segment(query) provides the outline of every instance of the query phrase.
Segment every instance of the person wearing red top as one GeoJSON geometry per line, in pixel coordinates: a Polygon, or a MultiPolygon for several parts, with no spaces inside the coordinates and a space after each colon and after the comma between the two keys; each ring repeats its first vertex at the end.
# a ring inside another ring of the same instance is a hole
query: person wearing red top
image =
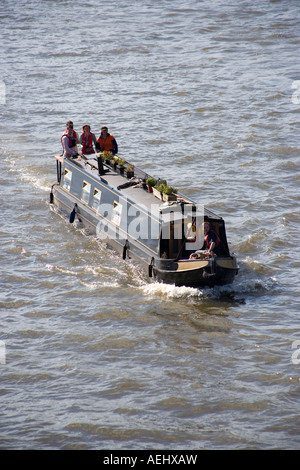
{"type": "Polygon", "coordinates": [[[86,124],[82,127],[82,133],[80,137],[80,142],[82,146],[81,154],[84,155],[89,155],[95,153],[95,151],[93,145],[97,145],[95,134],[92,133],[90,125],[86,124]]]}
{"type": "Polygon", "coordinates": [[[101,133],[98,139],[97,140],[96,149],[101,152],[105,151],[109,151],[113,153],[114,155],[118,153],[118,146],[114,136],[108,133],[108,128],[104,125],[101,129],[101,133]]]}
{"type": "Polygon", "coordinates": [[[207,220],[203,224],[204,239],[204,243],[201,251],[195,251],[197,252],[191,254],[189,258],[192,259],[196,259],[201,257],[201,253],[199,253],[203,250],[207,250],[205,252],[206,257],[212,256],[213,254],[217,256],[221,255],[220,254],[220,240],[217,234],[214,230],[211,229],[210,224],[207,220]]]}

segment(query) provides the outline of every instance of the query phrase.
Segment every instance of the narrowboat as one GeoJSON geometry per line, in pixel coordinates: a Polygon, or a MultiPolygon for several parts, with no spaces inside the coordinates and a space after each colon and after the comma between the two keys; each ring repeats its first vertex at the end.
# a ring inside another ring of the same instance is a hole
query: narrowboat
{"type": "Polygon", "coordinates": [[[57,179],[50,190],[50,204],[56,206],[68,216],[71,224],[76,218],[93,234],[119,253],[123,260],[130,259],[143,264],[147,275],[152,280],[182,286],[201,288],[207,286],[224,285],[232,283],[238,271],[237,258],[229,252],[224,220],[217,215],[176,191],[168,196],[161,191],[161,184],[167,185],[165,181],[156,181],[156,185],[152,190],[147,184],[153,180],[150,175],[115,156],[100,154],[89,156],[77,156],[73,158],[66,158],[60,155],[55,156],[57,179]],[[203,248],[203,235],[202,226],[205,221],[209,222],[211,227],[217,235],[220,243],[218,256],[208,256],[203,248]],[[190,259],[190,254],[198,252],[197,259],[190,259]]]}

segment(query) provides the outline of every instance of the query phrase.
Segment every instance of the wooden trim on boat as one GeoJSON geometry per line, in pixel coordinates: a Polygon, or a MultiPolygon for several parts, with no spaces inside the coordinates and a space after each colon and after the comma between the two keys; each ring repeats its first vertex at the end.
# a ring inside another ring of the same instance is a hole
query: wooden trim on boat
{"type": "Polygon", "coordinates": [[[54,158],[61,163],[63,163],[64,159],[65,158],[61,155],[55,155],[54,158]]]}
{"type": "Polygon", "coordinates": [[[200,260],[202,261],[194,260],[188,260],[186,261],[179,261],[178,264],[176,271],[188,271],[200,269],[208,266],[209,265],[209,261],[207,260],[200,260]]]}

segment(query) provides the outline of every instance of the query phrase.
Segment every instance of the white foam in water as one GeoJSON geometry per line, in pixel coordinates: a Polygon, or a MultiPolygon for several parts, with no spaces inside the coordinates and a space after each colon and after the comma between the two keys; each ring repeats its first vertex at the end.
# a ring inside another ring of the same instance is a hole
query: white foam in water
{"type": "Polygon", "coordinates": [[[80,284],[81,284],[90,291],[97,291],[102,290],[106,288],[119,288],[119,284],[116,282],[106,282],[100,281],[102,282],[97,282],[89,283],[91,282],[86,282],[79,280],[80,284]]]}
{"type": "Polygon", "coordinates": [[[77,276],[78,274],[77,272],[64,268],[57,266],[55,266],[50,264],[46,264],[46,267],[48,271],[56,271],[60,272],[64,274],[69,274],[77,276]]]}
{"type": "MultiPolygon", "coordinates": [[[[48,181],[40,175],[33,174],[28,168],[24,166],[20,166],[20,161],[18,161],[11,155],[7,156],[4,160],[9,163],[10,167],[10,171],[18,174],[21,181],[33,186],[34,188],[49,192],[50,188],[48,181]]],[[[20,156],[19,159],[24,160],[26,156],[20,156]]]]}
{"type": "Polygon", "coordinates": [[[196,288],[189,287],[183,286],[176,286],[172,284],[165,284],[157,282],[152,283],[141,286],[141,289],[145,295],[162,295],[168,298],[187,298],[191,297],[201,298],[204,296],[202,291],[196,288]]]}
{"type": "Polygon", "coordinates": [[[244,302],[244,294],[249,293],[258,294],[256,293],[264,292],[269,289],[269,282],[274,283],[274,279],[267,282],[256,279],[245,283],[233,283],[232,285],[220,286],[216,286],[213,288],[206,288],[202,290],[195,288],[182,286],[180,287],[172,285],[155,282],[148,284],[143,284],[140,288],[146,296],[151,296],[164,297],[164,299],[182,299],[186,300],[188,299],[196,301],[199,300],[211,299],[220,300],[228,299],[228,300],[240,303],[244,302]]]}

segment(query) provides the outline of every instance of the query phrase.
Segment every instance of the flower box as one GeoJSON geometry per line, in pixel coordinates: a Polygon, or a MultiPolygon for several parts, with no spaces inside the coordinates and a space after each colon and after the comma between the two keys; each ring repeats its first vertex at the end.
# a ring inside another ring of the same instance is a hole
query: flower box
{"type": "Polygon", "coordinates": [[[162,194],[157,188],[153,187],[153,192],[154,196],[161,200],[162,200],[162,194]]]}
{"type": "Polygon", "coordinates": [[[168,194],[162,193],[162,200],[165,202],[171,201],[175,201],[177,198],[177,196],[176,195],[172,193],[173,194],[168,194]]]}

